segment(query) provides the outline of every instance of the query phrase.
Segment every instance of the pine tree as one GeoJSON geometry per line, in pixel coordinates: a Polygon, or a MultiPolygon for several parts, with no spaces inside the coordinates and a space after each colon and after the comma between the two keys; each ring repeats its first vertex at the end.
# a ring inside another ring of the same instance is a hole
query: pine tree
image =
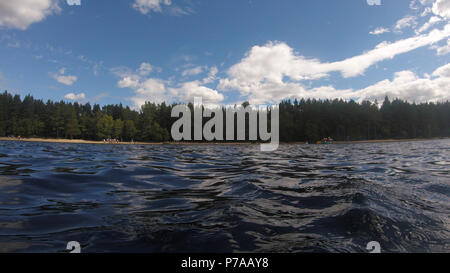
{"type": "Polygon", "coordinates": [[[74,137],[78,137],[81,133],[80,128],[75,111],[72,109],[70,118],[68,120],[66,123],[65,129],[66,137],[70,137],[71,140],[74,137]]]}

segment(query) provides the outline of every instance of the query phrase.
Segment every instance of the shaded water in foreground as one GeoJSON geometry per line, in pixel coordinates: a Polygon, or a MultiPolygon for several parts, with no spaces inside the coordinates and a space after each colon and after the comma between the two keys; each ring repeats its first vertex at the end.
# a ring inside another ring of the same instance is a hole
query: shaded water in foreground
{"type": "Polygon", "coordinates": [[[258,145],[164,145],[146,146],[34,143],[0,141],[0,252],[64,252],[68,241],[80,241],[83,252],[365,252],[368,241],[379,241],[383,252],[450,252],[450,140],[393,143],[322,145],[282,145],[275,153],[260,153],[258,145]]]}

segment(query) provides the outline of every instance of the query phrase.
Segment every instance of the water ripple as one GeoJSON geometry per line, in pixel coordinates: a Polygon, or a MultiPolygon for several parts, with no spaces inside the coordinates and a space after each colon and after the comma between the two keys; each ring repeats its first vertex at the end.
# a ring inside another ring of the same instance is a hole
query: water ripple
{"type": "Polygon", "coordinates": [[[0,141],[0,252],[63,252],[68,241],[80,241],[84,252],[327,252],[364,252],[368,241],[379,241],[384,252],[450,252],[450,140],[414,142],[328,145],[283,145],[273,154],[260,153],[258,145],[116,145],[62,144],[13,142],[0,141]]]}

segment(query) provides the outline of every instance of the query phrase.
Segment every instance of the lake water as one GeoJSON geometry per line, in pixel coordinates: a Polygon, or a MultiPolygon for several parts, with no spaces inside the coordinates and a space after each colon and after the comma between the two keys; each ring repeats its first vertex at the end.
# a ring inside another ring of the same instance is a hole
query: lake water
{"type": "Polygon", "coordinates": [[[366,246],[369,241],[379,241],[382,252],[450,252],[450,140],[391,143],[318,145],[281,145],[278,151],[271,153],[260,153],[258,145],[157,145],[153,146],[69,144],[0,141],[0,252],[64,252],[68,241],[79,241],[83,252],[367,252],[366,246]]]}

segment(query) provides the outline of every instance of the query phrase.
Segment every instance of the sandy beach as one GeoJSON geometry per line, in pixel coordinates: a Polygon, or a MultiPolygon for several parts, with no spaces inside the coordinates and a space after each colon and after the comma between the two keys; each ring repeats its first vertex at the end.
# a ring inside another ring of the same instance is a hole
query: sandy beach
{"type": "Polygon", "coordinates": [[[64,143],[85,144],[102,144],[129,145],[143,145],[141,144],[150,145],[159,145],[164,143],[162,142],[122,142],[112,143],[101,141],[88,140],[76,139],[69,139],[37,138],[20,138],[4,137],[0,137],[0,141],[13,141],[34,142],[59,143],[64,143]]]}
{"type": "MultiPolygon", "coordinates": [[[[253,142],[123,142],[111,143],[102,141],[98,141],[77,139],[69,139],[37,138],[24,138],[0,137],[0,141],[12,141],[35,142],[58,143],[88,144],[116,145],[161,145],[165,144],[170,145],[205,145],[209,144],[220,145],[237,145],[260,144],[253,142]]],[[[447,138],[429,138],[425,139],[421,138],[414,139],[390,139],[368,140],[342,141],[334,141],[333,144],[366,143],[383,143],[400,142],[421,141],[430,140],[449,139],[447,138]]],[[[304,142],[281,142],[280,145],[287,144],[307,144],[304,142]]],[[[316,144],[314,143],[308,143],[311,144],[316,144]]]]}

